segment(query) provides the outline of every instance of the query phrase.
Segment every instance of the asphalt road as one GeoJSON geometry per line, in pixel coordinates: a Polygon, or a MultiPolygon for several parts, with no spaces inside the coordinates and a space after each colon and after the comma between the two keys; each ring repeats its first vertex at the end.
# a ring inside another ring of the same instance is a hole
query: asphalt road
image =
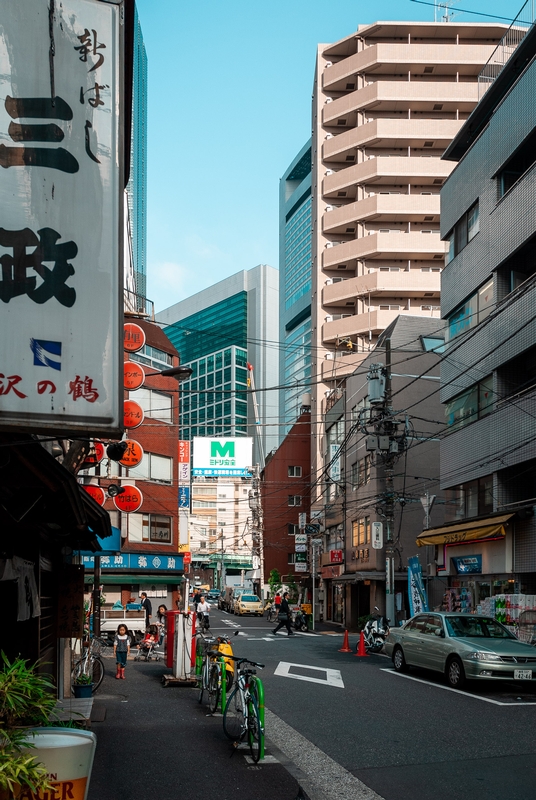
{"type": "MultiPolygon", "coordinates": [[[[301,768],[302,783],[313,800],[379,797],[389,800],[451,800],[467,797],[476,800],[505,796],[512,800],[533,800],[536,792],[536,741],[533,735],[536,713],[536,690],[521,684],[494,684],[476,685],[466,692],[450,690],[438,675],[414,669],[406,676],[395,674],[388,659],[380,655],[361,659],[338,651],[342,644],[342,635],[298,634],[290,638],[281,632],[275,638],[268,633],[273,627],[265,619],[243,618],[212,611],[212,633],[239,630],[233,642],[235,653],[266,664],[261,676],[264,683],[267,710],[267,736],[301,768]],[[332,770],[332,782],[322,784],[322,773],[332,770]]],[[[355,652],[356,637],[350,637],[355,652]]]]}

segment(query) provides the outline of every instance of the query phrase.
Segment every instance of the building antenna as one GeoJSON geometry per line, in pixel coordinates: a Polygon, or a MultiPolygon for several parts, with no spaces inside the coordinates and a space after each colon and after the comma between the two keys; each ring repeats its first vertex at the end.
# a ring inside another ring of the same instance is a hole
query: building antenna
{"type": "Polygon", "coordinates": [[[449,0],[445,0],[445,2],[438,2],[434,4],[434,22],[443,22],[447,23],[450,22],[453,16],[453,12],[450,11],[450,6],[451,4],[449,0]]]}

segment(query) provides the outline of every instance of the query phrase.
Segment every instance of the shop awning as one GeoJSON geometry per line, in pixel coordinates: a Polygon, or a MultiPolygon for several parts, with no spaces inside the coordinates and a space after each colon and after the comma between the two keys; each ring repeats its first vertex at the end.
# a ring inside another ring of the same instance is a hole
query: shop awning
{"type": "Polygon", "coordinates": [[[444,526],[427,530],[418,536],[416,540],[418,546],[462,543],[481,539],[501,537],[506,536],[505,524],[515,515],[511,513],[484,519],[444,526]]]}

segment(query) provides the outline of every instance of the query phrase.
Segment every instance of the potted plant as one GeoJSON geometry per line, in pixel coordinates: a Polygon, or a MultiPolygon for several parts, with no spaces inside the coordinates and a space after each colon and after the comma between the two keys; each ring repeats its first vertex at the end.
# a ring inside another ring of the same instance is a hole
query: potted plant
{"type": "Polygon", "coordinates": [[[92,696],[93,684],[92,676],[81,671],[76,677],[73,683],[73,691],[76,698],[89,698],[92,696]]]}
{"type": "Polygon", "coordinates": [[[28,665],[27,661],[18,657],[11,662],[2,651],[1,655],[0,684],[0,800],[8,798],[16,798],[25,790],[30,789],[33,794],[40,795],[53,787],[47,777],[47,770],[28,750],[32,745],[27,736],[28,726],[47,725],[56,702],[53,682],[49,676],[37,674],[37,665],[28,665]]]}

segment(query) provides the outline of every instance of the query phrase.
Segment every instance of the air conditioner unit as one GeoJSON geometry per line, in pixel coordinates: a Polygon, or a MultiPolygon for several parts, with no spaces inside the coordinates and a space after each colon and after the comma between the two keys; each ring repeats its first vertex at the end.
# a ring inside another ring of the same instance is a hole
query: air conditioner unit
{"type": "Polygon", "coordinates": [[[328,212],[332,211],[333,210],[333,206],[331,205],[329,205],[325,207],[325,211],[328,212]]]}
{"type": "Polygon", "coordinates": [[[329,140],[329,139],[333,138],[333,134],[329,133],[325,136],[325,140],[329,140]]]}
{"type": "Polygon", "coordinates": [[[325,281],[325,285],[331,285],[333,283],[333,279],[330,278],[325,281]]]}
{"type": "Polygon", "coordinates": [[[332,62],[331,61],[327,61],[324,68],[327,68],[332,66],[332,62]]]}
{"type": "Polygon", "coordinates": [[[329,352],[325,354],[325,359],[328,360],[333,360],[334,356],[333,353],[329,352]]]}
{"type": "Polygon", "coordinates": [[[330,315],[329,315],[325,317],[325,323],[333,321],[333,317],[330,315]]]}
{"type": "Polygon", "coordinates": [[[325,173],[326,176],[328,176],[334,173],[334,171],[330,169],[328,169],[325,173]]]}
{"type": "Polygon", "coordinates": [[[329,248],[333,247],[335,243],[331,242],[327,242],[325,245],[326,250],[328,248],[329,248]]]}
{"type": "Polygon", "coordinates": [[[333,98],[328,97],[327,99],[326,97],[325,104],[328,104],[332,102],[333,100],[333,98]]]}

